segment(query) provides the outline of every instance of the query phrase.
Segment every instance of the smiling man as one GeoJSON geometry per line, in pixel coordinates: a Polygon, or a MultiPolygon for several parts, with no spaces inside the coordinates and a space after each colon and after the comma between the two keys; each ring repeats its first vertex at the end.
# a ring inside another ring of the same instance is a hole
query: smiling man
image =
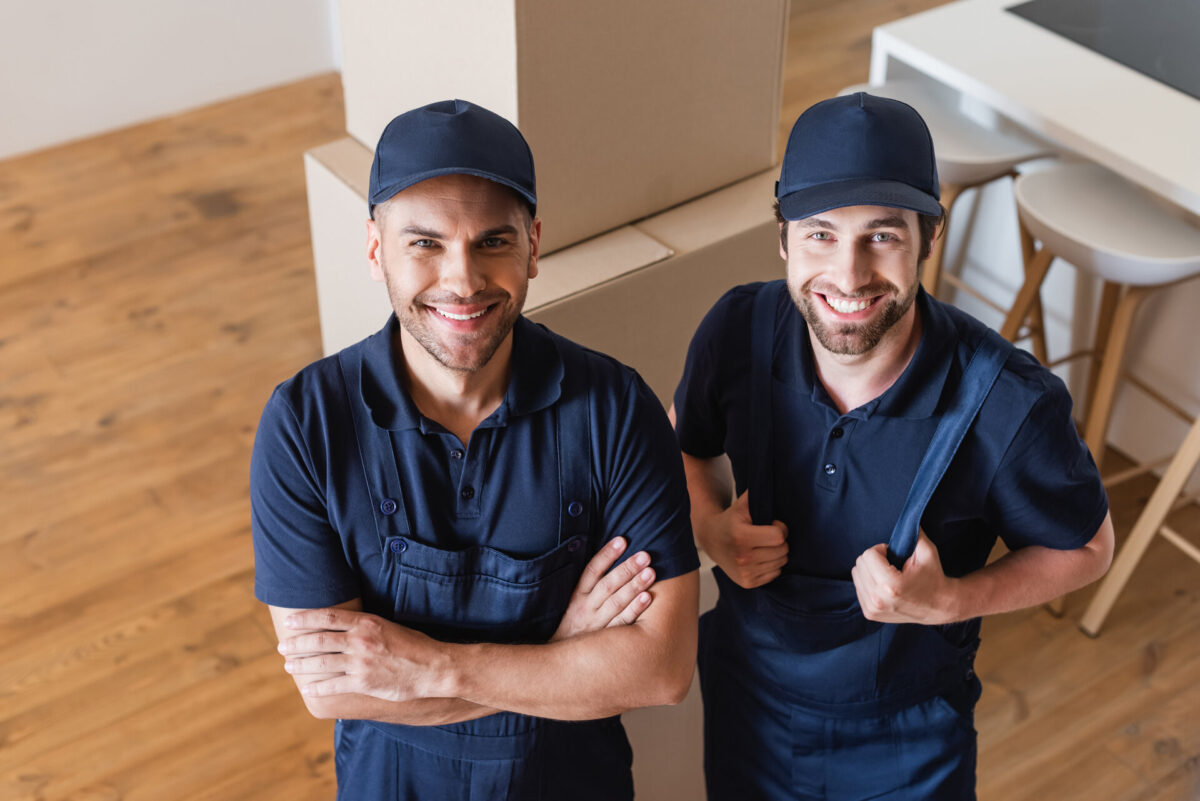
{"type": "Polygon", "coordinates": [[[632,799],[631,753],[617,715],[630,708],[681,701],[690,684],[696,649],[697,575],[684,476],[676,442],[661,406],[633,370],[555,335],[521,317],[528,281],[537,275],[540,237],[532,156],[518,129],[494,113],[464,101],[445,101],[404,113],[388,124],[377,146],[371,173],[366,252],[373,277],[385,284],[395,313],[379,333],[307,368],[275,389],[260,422],[250,474],[257,597],[269,606],[286,665],[314,716],[338,719],[335,737],[338,798],[347,801],[414,799],[632,799]]]}
{"type": "Polygon", "coordinates": [[[818,103],[799,117],[789,139],[775,195],[787,279],[733,288],[706,316],[693,339],[673,409],[687,473],[696,541],[718,564],[719,603],[701,622],[699,665],[705,708],[705,760],[709,799],[974,799],[976,741],[972,713],[981,688],[972,668],[982,616],[1042,603],[1098,578],[1110,562],[1113,538],[1105,494],[1091,457],[1075,432],[1066,387],[1025,352],[1016,350],[975,319],[926,295],[917,280],[942,216],[932,141],[922,118],[906,104],[861,93],[818,103]],[[987,564],[998,536],[1010,553],[987,564]]]}

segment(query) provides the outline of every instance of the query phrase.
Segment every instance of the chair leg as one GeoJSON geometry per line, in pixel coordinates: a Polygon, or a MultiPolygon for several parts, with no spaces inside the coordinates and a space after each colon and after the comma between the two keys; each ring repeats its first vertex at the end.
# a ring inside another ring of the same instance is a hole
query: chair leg
{"type": "Polygon", "coordinates": [[[1115,395],[1135,311],[1151,288],[1139,286],[1127,286],[1116,307],[1110,332],[1099,332],[1107,337],[1093,397],[1088,411],[1085,432],[1085,440],[1097,465],[1102,464],[1106,442],[1106,435],[1112,412],[1115,395]]]}
{"type": "MultiPolygon", "coordinates": [[[[1048,363],[1048,353],[1045,336],[1045,322],[1043,308],[1039,292],[1035,297],[1030,309],[1028,320],[1032,334],[1032,347],[1035,357],[1043,364],[1048,363]]],[[[1026,274],[1028,277],[1028,269],[1035,251],[1034,238],[1024,225],[1018,224],[1023,261],[1026,266],[1026,274]]]]}
{"type": "Polygon", "coordinates": [[[1078,625],[1084,632],[1092,636],[1097,636],[1114,602],[1125,586],[1153,537],[1160,529],[1171,508],[1200,459],[1200,419],[1192,427],[1135,524],[1129,536],[1078,625]]]}
{"type": "Polygon", "coordinates": [[[1000,335],[1010,342],[1014,340],[1023,322],[1029,315],[1054,256],[1047,248],[1041,247],[1026,264],[1025,282],[1018,293],[1000,330],[1000,335]]]}
{"type": "MultiPolygon", "coordinates": [[[[938,237],[933,241],[930,256],[926,259],[922,272],[922,283],[930,296],[937,297],[943,263],[946,241],[947,227],[944,223],[938,237]]],[[[966,187],[959,186],[954,184],[942,184],[941,189],[941,200],[947,211],[947,217],[957,198],[966,187]]]]}
{"type": "Polygon", "coordinates": [[[1087,422],[1086,416],[1094,401],[1097,382],[1099,376],[1101,360],[1107,346],[1114,320],[1116,308],[1120,295],[1121,284],[1105,281],[1096,322],[1096,328],[1088,375],[1088,380],[1083,409],[1085,431],[1087,422]]]}

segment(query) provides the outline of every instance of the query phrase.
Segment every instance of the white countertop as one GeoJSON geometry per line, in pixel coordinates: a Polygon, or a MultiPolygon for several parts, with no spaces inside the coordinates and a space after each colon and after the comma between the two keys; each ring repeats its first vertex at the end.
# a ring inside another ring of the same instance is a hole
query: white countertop
{"type": "Polygon", "coordinates": [[[1200,215],[1200,101],[1005,10],[1022,0],[960,0],[874,29],[870,82],[882,83],[898,61],[952,88],[1060,146],[1103,165],[1196,215],[1200,215]]]}

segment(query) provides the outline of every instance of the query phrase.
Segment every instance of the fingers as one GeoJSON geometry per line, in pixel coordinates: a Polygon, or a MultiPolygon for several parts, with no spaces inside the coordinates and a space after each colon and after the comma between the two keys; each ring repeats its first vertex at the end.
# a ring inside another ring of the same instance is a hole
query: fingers
{"type": "Polygon", "coordinates": [[[738,583],[746,589],[750,589],[764,585],[772,581],[780,575],[787,562],[787,553],[785,548],[783,555],[767,562],[757,564],[743,573],[743,581],[738,583]]]}
{"type": "Polygon", "coordinates": [[[901,572],[892,566],[886,556],[886,545],[881,544],[872,547],[859,556],[851,573],[859,603],[865,617],[870,620],[893,622],[892,614],[900,594],[901,572]]]}
{"type": "Polygon", "coordinates": [[[278,651],[285,656],[296,656],[306,654],[341,652],[346,651],[348,644],[348,636],[343,632],[318,631],[298,635],[281,641],[278,646],[278,651]]]}
{"type": "Polygon", "coordinates": [[[346,654],[338,653],[324,653],[316,655],[290,658],[285,662],[284,667],[287,672],[294,675],[319,674],[341,674],[346,672],[349,662],[349,658],[346,654]]]}
{"type": "Polygon", "coordinates": [[[610,626],[619,622],[632,623],[649,604],[650,595],[645,592],[654,582],[656,575],[652,568],[646,567],[632,575],[603,601],[598,610],[602,618],[611,618],[606,625],[610,626]],[[642,601],[641,608],[630,609],[630,606],[641,599],[642,594],[646,596],[642,601]]]}
{"type": "Polygon", "coordinates": [[[598,583],[605,575],[626,547],[627,543],[624,537],[616,536],[590,559],[581,576],[577,586],[577,592],[586,594],[591,593],[598,583]]]}
{"type": "Polygon", "coordinates": [[[621,611],[608,625],[608,627],[633,624],[650,605],[653,599],[649,592],[643,591],[630,600],[621,611]]]}
{"type": "Polygon", "coordinates": [[[305,610],[289,615],[285,620],[285,625],[290,629],[349,630],[365,613],[332,607],[330,608],[305,610]]]}
{"type": "Polygon", "coordinates": [[[613,569],[598,582],[592,594],[596,597],[595,608],[600,607],[606,599],[614,595],[631,582],[636,581],[642,571],[649,570],[650,559],[649,554],[643,551],[634,555],[617,567],[613,569]]]}

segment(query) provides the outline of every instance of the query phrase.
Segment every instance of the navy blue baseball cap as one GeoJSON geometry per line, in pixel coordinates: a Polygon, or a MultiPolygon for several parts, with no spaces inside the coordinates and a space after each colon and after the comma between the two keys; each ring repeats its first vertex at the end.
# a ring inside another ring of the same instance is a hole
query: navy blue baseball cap
{"type": "Polygon", "coordinates": [[[910,209],[921,214],[941,216],[940,195],[932,138],[925,123],[916,110],[902,102],[861,92],[822,101],[807,109],[795,122],[788,141],[775,194],[785,220],[800,220],[830,209],[855,205],[874,205],[910,209]]]}
{"type": "Polygon", "coordinates": [[[533,158],[528,144],[518,129],[506,119],[482,107],[464,100],[448,100],[433,103],[401,114],[393,119],[384,130],[376,147],[370,175],[369,211],[373,219],[375,205],[385,201],[404,189],[426,179],[449,174],[473,175],[494,181],[512,189],[530,205],[532,213],[536,213],[536,194],[533,158]]]}

